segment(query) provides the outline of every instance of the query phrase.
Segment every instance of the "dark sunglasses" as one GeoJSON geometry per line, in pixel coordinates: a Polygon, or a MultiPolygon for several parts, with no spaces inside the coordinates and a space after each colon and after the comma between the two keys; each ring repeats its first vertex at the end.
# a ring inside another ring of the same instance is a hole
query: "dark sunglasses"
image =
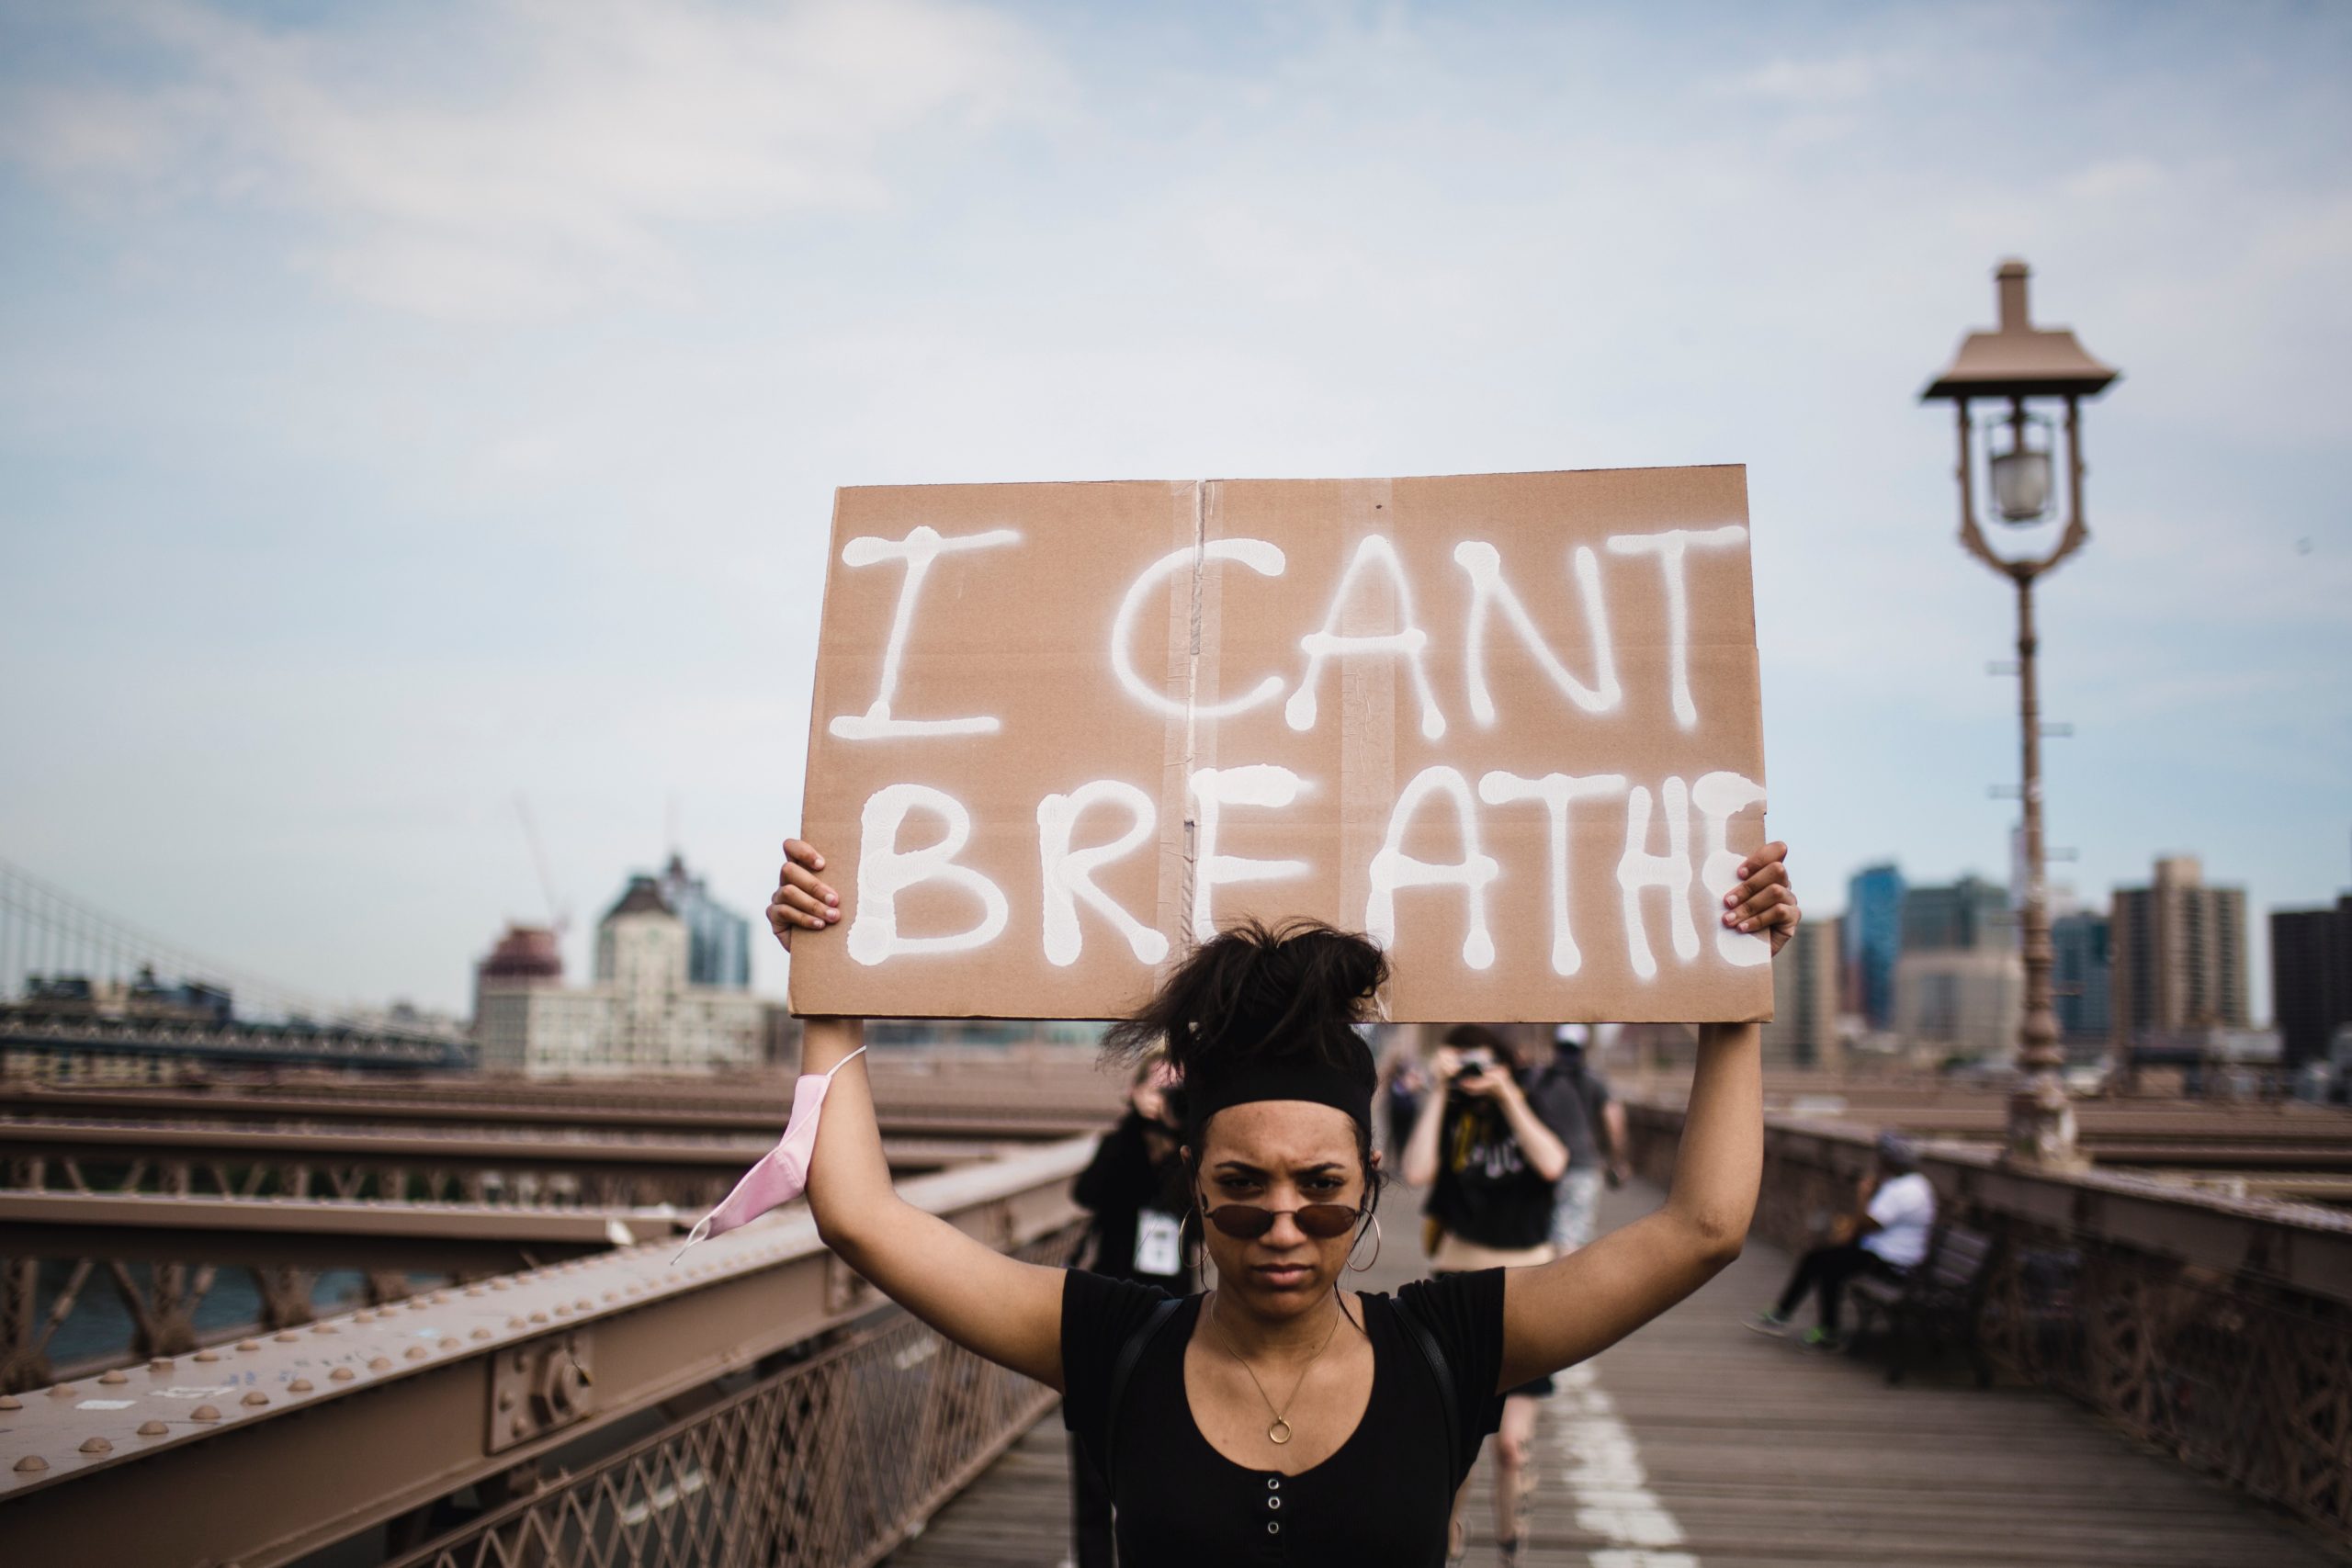
{"type": "Polygon", "coordinates": [[[1291,1214],[1300,1230],[1312,1238],[1331,1239],[1348,1233],[1359,1221],[1363,1211],[1358,1207],[1327,1203],[1307,1205],[1295,1210],[1277,1211],[1249,1204],[1228,1204],[1204,1211],[1206,1219],[1222,1233],[1236,1239],[1253,1240],[1264,1236],[1282,1214],[1291,1214]]]}

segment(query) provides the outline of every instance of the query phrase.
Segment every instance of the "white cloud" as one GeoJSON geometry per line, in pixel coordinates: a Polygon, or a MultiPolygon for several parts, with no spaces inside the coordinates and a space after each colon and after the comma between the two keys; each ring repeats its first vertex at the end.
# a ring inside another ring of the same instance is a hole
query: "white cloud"
{"type": "Polygon", "coordinates": [[[1734,77],[1730,85],[1736,92],[1757,97],[1801,106],[1851,103],[1872,96],[1888,77],[1893,63],[1884,58],[1863,54],[1849,54],[1829,58],[1804,59],[1779,58],[1734,77]]]}
{"type": "Polygon", "coordinates": [[[812,209],[871,209],[889,202],[888,154],[895,138],[918,130],[978,130],[1042,113],[1062,90],[1057,68],[1034,39],[1000,15],[953,0],[811,0],[751,7],[647,0],[507,0],[465,16],[458,36],[280,32],[173,0],[123,14],[142,45],[164,51],[174,73],[153,89],[47,87],[27,96],[0,135],[0,148],[52,178],[152,204],[176,197],[285,210],[319,224],[311,263],[336,287],[381,305],[450,319],[559,315],[611,296],[674,297],[691,287],[671,236],[683,225],[751,222],[812,209]]]}

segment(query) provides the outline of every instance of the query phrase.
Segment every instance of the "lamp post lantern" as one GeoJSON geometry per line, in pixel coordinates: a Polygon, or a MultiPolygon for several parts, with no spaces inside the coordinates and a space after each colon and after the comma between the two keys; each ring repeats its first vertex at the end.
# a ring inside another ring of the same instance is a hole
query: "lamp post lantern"
{"type": "Polygon", "coordinates": [[[2120,373],[2086,354],[2069,329],[2034,327],[2028,310],[2028,266],[2011,258],[1996,270],[1998,326],[1968,333],[1952,361],[1922,392],[1922,401],[1951,400],[1957,414],[1960,541],[1966,550],[2013,583],[2017,606],[2025,886],[2019,929],[2026,996],[2017,1060],[2020,1077],[2009,1100],[2007,1138],[2009,1159],[2046,1167],[2079,1167],[2075,1119],[2061,1076],[2064,1059],[2052,1001],[2053,956],[2047,908],[2033,587],[2037,580],[2078,551],[2086,541],[2079,403],[2102,392],[2120,373]],[[1987,490],[2000,522],[2016,527],[2040,523],[2051,513],[2059,456],[2052,420],[2028,403],[2063,402],[2064,519],[2057,542],[2046,554],[2011,557],[1995,550],[1977,514],[1973,400],[1995,405],[1984,432],[1987,490]]]}

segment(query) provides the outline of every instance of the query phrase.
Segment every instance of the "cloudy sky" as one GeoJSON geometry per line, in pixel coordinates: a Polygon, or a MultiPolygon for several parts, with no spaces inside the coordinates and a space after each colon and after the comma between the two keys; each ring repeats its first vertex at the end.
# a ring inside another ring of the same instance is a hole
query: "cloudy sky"
{"type": "Polygon", "coordinates": [[[460,1005],[501,921],[545,913],[514,803],[528,799],[579,931],[676,837],[735,903],[757,908],[797,807],[830,492],[840,483],[1231,475],[1376,475],[1736,461],[1749,465],[1773,812],[1813,909],[1834,911],[1855,866],[1891,856],[1916,880],[2007,873],[2015,739],[2007,591],[1953,544],[1949,417],[1915,400],[1967,326],[1990,324],[1994,263],[2030,258],[2037,309],[2127,373],[2087,419],[2093,543],[2044,592],[2047,712],[2077,727],[2048,760],[2051,832],[2091,900],[2182,851],[2267,908],[2326,899],[2352,879],[2352,10],[2324,5],[1102,6],[561,0],[363,5],[0,2],[0,856],[175,940],[321,995],[460,1005]]]}

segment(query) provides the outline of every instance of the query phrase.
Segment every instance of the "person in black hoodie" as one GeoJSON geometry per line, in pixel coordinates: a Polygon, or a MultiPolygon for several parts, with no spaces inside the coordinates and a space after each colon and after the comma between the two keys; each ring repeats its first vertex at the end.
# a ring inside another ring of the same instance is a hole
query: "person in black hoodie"
{"type": "MultiPolygon", "coordinates": [[[[1072,1182],[1072,1199],[1091,1215],[1088,1241],[1088,1272],[1161,1288],[1178,1296],[1191,1293],[1193,1269],[1182,1218],[1187,1206],[1179,1155],[1182,1133],[1181,1096],[1163,1049],[1148,1052],[1135,1070],[1127,1093],[1127,1111],[1100,1141],[1092,1161],[1072,1182]]],[[[1071,1442],[1073,1561],[1078,1568],[1111,1568],[1114,1562],[1113,1507],[1109,1490],[1096,1465],[1073,1436],[1071,1442]]]]}

